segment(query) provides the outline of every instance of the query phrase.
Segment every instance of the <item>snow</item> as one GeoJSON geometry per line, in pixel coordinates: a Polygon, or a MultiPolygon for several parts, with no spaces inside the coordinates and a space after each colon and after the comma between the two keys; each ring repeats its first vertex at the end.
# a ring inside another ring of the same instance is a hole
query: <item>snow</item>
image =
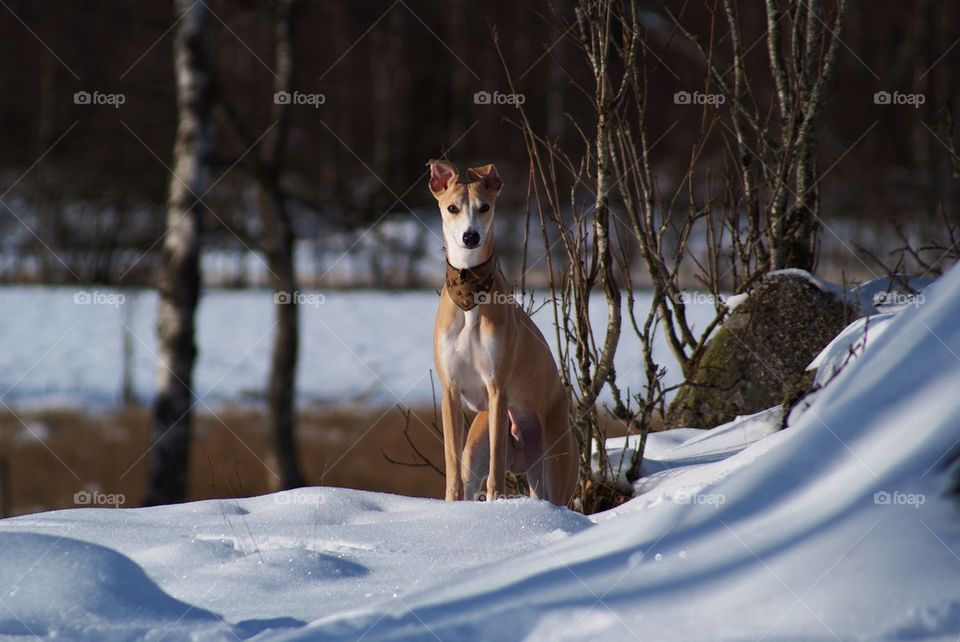
{"type": "MultiPolygon", "coordinates": [[[[909,306],[921,305],[924,301],[923,289],[935,281],[932,277],[902,275],[877,277],[861,284],[852,286],[846,290],[836,285],[823,280],[802,269],[790,268],[768,272],[765,279],[777,276],[787,276],[805,280],[822,291],[850,304],[859,316],[868,316],[885,312],[899,311],[909,306]]],[[[732,312],[749,298],[749,292],[728,296],[724,302],[728,310],[732,312]]]]}
{"type": "MultiPolygon", "coordinates": [[[[588,518],[530,499],[455,504],[341,489],[313,488],[248,499],[212,501],[148,509],[78,509],[0,520],[0,633],[29,632],[80,640],[255,638],[259,640],[624,640],[956,640],[960,632],[960,515],[955,494],[960,415],[960,269],[924,290],[924,302],[898,311],[858,354],[781,431],[775,409],[707,431],[677,430],[651,435],[643,471],[651,476],[638,497],[617,508],[588,518]]],[[[624,444],[613,440],[607,447],[614,455],[624,444]]]]}
{"type": "Polygon", "coordinates": [[[892,313],[884,313],[859,318],[850,324],[826,346],[808,366],[806,370],[816,370],[815,384],[824,385],[850,362],[861,355],[869,342],[876,340],[890,325],[896,315],[892,313]]]}
{"type": "Polygon", "coordinates": [[[923,289],[935,281],[932,277],[920,276],[910,276],[901,274],[894,277],[878,277],[850,289],[847,296],[850,301],[856,302],[862,315],[867,314],[902,310],[904,307],[921,305],[924,301],[923,289]]]}
{"type": "Polygon", "coordinates": [[[805,270],[796,268],[787,268],[785,269],[775,270],[768,273],[763,278],[768,279],[778,276],[785,276],[795,278],[799,278],[805,280],[825,293],[832,294],[839,298],[843,293],[842,289],[835,285],[817,277],[805,270]]]}
{"type": "Polygon", "coordinates": [[[219,622],[215,614],[174,599],[162,591],[135,562],[110,548],[58,536],[33,533],[4,532],[0,536],[0,555],[4,560],[3,600],[0,604],[0,634],[37,637],[71,637],[93,639],[102,634],[118,639],[131,639],[174,623],[184,629],[204,630],[219,622]]]}
{"type": "Polygon", "coordinates": [[[745,302],[749,297],[749,293],[744,292],[736,295],[732,295],[726,298],[724,302],[728,311],[732,312],[739,306],[745,302]]]}
{"type": "MultiPolygon", "coordinates": [[[[156,362],[155,326],[157,299],[153,291],[96,289],[79,290],[65,287],[5,287],[0,289],[0,398],[14,407],[111,406],[120,402],[123,335],[127,327],[131,335],[134,392],[139,400],[148,401],[153,397],[156,362]],[[89,303],[76,304],[76,295],[85,294],[89,303]]],[[[300,292],[302,333],[296,392],[301,402],[418,405],[432,404],[433,327],[438,295],[433,291],[305,291],[300,292]]],[[[198,360],[195,375],[200,410],[220,404],[262,400],[268,373],[273,324],[273,292],[269,290],[209,290],[203,295],[198,312],[198,360]]],[[[638,391],[644,382],[640,345],[633,333],[624,331],[615,361],[619,381],[625,390],[638,391]]],[[[655,357],[668,366],[667,385],[678,383],[679,374],[670,350],[661,338],[655,347],[655,357]]],[[[545,306],[532,316],[553,348],[553,313],[545,306]]],[[[711,304],[688,308],[688,316],[697,327],[704,327],[715,314],[711,304]]],[[[595,328],[605,328],[606,309],[601,296],[591,308],[595,328]]],[[[649,305],[649,294],[640,292],[637,298],[638,310],[649,305]]],[[[543,292],[534,294],[537,302],[546,298],[543,292]]]]}
{"type": "MultiPolygon", "coordinates": [[[[681,474],[688,480],[694,476],[689,474],[692,468],[713,462],[726,459],[765,437],[781,429],[781,408],[773,408],[752,415],[739,417],[728,423],[708,431],[691,428],[680,428],[650,435],[644,453],[644,460],[640,470],[640,478],[631,485],[625,478],[641,436],[637,435],[607,439],[606,449],[612,469],[619,474],[618,482],[621,487],[633,486],[633,495],[638,496],[649,492],[666,481],[681,474]]],[[[598,469],[599,457],[594,455],[594,469],[598,469]]]]}
{"type": "Polygon", "coordinates": [[[444,580],[454,568],[465,570],[486,565],[508,554],[520,555],[563,539],[593,525],[587,517],[544,503],[514,500],[488,505],[477,503],[454,504],[336,488],[310,488],[249,499],[198,502],[180,506],[145,509],[78,509],[0,521],[0,634],[20,632],[92,640],[132,639],[149,634],[170,639],[200,631],[222,640],[230,629],[242,637],[270,628],[301,627],[318,615],[336,613],[360,604],[396,599],[409,591],[444,580]]]}
{"type": "MultiPolygon", "coordinates": [[[[109,407],[120,403],[124,332],[128,332],[132,353],[132,378],[135,397],[149,403],[154,393],[156,358],[155,325],[157,298],[152,290],[17,286],[0,289],[0,399],[15,408],[109,407]]],[[[305,290],[299,292],[302,329],[301,355],[297,376],[297,394],[301,403],[349,403],[372,406],[432,404],[431,370],[433,366],[432,328],[438,298],[435,291],[305,290]]],[[[228,403],[263,402],[272,341],[274,294],[271,290],[236,290],[208,289],[202,297],[198,313],[198,360],[195,375],[200,410],[228,403]]],[[[862,315],[887,313],[921,305],[929,279],[912,279],[908,283],[920,293],[907,292],[894,280],[882,277],[853,288],[846,294],[847,300],[859,302],[862,315]]],[[[619,384],[626,392],[639,391],[645,383],[640,345],[633,332],[623,332],[615,361],[619,384]]],[[[696,329],[705,327],[716,313],[712,295],[686,291],[687,315],[696,329]]],[[[662,335],[656,341],[654,358],[667,367],[666,386],[679,383],[680,373],[662,335]]],[[[554,350],[553,314],[549,307],[539,307],[546,293],[534,292],[536,322],[554,350]]],[[[605,327],[606,307],[599,296],[590,308],[595,329],[605,327]]],[[[743,293],[723,300],[731,311],[747,298],[743,293]]],[[[650,294],[637,292],[637,310],[649,306],[650,294]]],[[[840,290],[800,271],[827,292],[840,290]]]]}

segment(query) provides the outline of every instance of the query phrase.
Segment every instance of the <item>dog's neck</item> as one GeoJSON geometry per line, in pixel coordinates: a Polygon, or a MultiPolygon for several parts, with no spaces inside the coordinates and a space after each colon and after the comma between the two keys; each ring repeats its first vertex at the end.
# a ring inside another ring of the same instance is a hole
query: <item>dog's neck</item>
{"type": "Polygon", "coordinates": [[[497,266],[495,254],[491,252],[488,258],[482,263],[473,267],[459,268],[453,265],[447,259],[447,265],[445,283],[445,291],[450,298],[461,310],[468,311],[476,307],[491,290],[496,276],[497,266]]]}
{"type": "Polygon", "coordinates": [[[459,269],[472,268],[476,267],[488,261],[493,255],[493,246],[492,239],[488,239],[483,246],[473,249],[467,249],[463,248],[458,244],[445,239],[446,243],[445,255],[448,263],[459,269]]]}

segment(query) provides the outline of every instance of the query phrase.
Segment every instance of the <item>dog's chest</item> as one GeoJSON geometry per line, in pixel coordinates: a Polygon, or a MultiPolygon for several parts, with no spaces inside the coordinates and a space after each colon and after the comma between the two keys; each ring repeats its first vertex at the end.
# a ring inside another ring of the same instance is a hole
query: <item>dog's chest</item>
{"type": "Polygon", "coordinates": [[[473,411],[483,410],[487,409],[486,383],[494,377],[496,363],[500,353],[500,346],[495,334],[482,331],[478,310],[474,309],[457,315],[449,326],[440,332],[438,344],[439,359],[447,377],[459,385],[464,402],[473,411]]]}

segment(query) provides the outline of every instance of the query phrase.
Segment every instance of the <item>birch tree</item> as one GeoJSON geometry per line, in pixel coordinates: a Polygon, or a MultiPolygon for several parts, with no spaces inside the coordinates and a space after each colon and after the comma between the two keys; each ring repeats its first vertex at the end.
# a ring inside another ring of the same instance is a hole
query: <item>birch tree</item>
{"type": "Polygon", "coordinates": [[[193,370],[197,354],[195,339],[195,317],[201,282],[200,255],[202,236],[202,199],[209,185],[211,157],[213,150],[212,95],[213,87],[209,53],[209,33],[210,11],[203,0],[174,0],[174,11],[178,20],[173,52],[177,94],[178,123],[173,154],[173,172],[170,180],[165,234],[162,249],[162,261],[157,283],[160,299],[158,317],[157,387],[153,410],[153,426],[145,504],[150,505],[182,501],[186,495],[193,398],[193,370]]]}

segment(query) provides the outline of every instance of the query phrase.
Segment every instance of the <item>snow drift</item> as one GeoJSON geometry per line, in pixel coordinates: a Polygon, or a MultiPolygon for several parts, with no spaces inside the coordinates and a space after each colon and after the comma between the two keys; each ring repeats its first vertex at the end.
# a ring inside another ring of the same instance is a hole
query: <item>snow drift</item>
{"type": "MultiPolygon", "coordinates": [[[[80,639],[255,637],[259,640],[415,640],[610,639],[706,640],[956,639],[960,631],[960,506],[953,492],[960,436],[960,271],[954,270],[924,292],[924,301],[883,318],[883,334],[854,327],[820,359],[836,366],[853,345],[856,355],[832,370],[824,388],[792,411],[789,429],[779,432],[779,411],[769,411],[708,431],[676,430],[652,436],[637,498],[618,508],[589,518],[531,500],[455,504],[338,489],[309,489],[250,499],[215,501],[151,509],[77,509],[0,521],[0,633],[17,634],[30,630],[80,639]]],[[[622,451],[623,441],[608,444],[612,454],[622,451]]]]}

